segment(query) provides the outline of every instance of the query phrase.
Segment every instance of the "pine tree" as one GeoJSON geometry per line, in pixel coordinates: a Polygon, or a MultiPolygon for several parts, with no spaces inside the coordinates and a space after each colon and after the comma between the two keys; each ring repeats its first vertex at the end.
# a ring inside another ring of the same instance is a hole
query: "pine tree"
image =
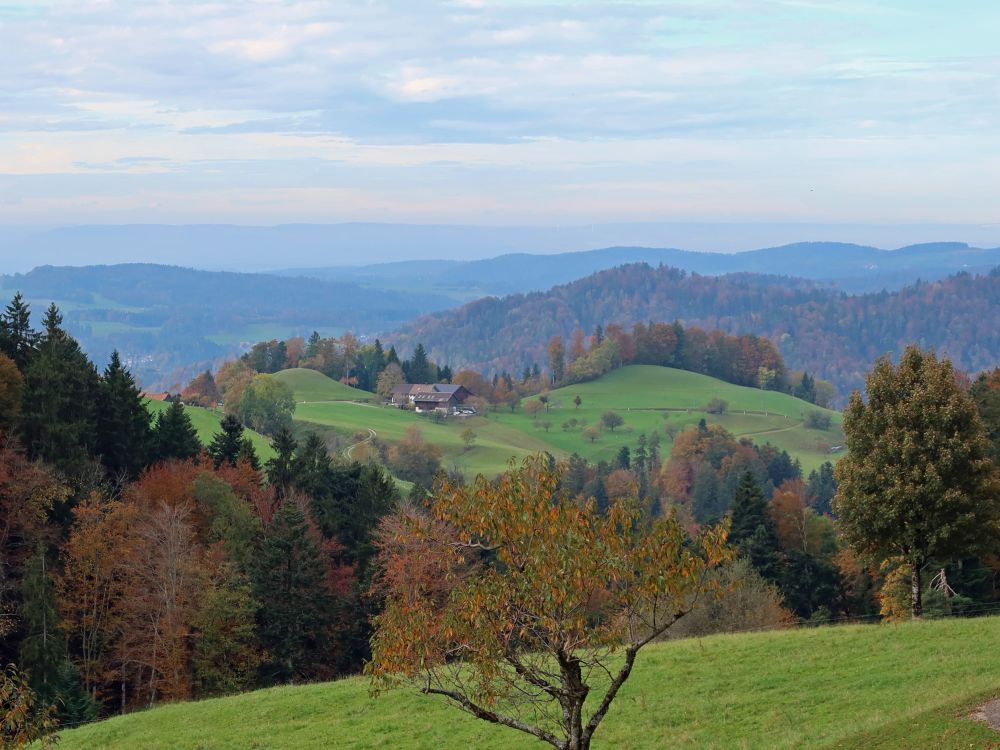
{"type": "Polygon", "coordinates": [[[25,634],[20,646],[19,665],[29,676],[32,688],[45,702],[51,702],[55,697],[58,674],[66,653],[66,643],[59,628],[55,584],[54,580],[49,573],[44,546],[40,545],[35,554],[26,561],[22,583],[22,601],[20,611],[25,634]]]}
{"type": "Polygon", "coordinates": [[[100,389],[100,377],[76,341],[59,327],[61,316],[53,305],[46,314],[46,333],[26,368],[21,417],[21,432],[23,442],[31,458],[40,458],[71,474],[78,472],[86,465],[94,451],[97,426],[97,400],[100,389]]]}
{"type": "Polygon", "coordinates": [[[38,344],[40,335],[30,328],[30,306],[24,302],[22,295],[18,292],[7,306],[4,312],[0,317],[0,350],[14,361],[20,371],[24,372],[30,359],[38,344]]]}
{"type": "Polygon", "coordinates": [[[234,415],[227,415],[221,420],[220,427],[221,431],[215,435],[207,450],[213,461],[216,468],[220,467],[224,462],[234,466],[238,463],[243,447],[244,440],[243,435],[244,427],[234,415]]]}
{"type": "Polygon", "coordinates": [[[778,554],[779,544],[773,521],[768,510],[767,502],[752,472],[747,471],[743,475],[736,490],[732,507],[732,519],[729,540],[747,558],[762,577],[773,582],[778,580],[778,554]]]}
{"type": "Polygon", "coordinates": [[[257,561],[254,585],[255,597],[262,605],[259,617],[259,631],[261,644],[270,657],[265,671],[271,682],[290,681],[309,674],[311,664],[323,653],[332,609],[332,601],[327,589],[320,547],[310,534],[306,517],[300,508],[290,499],[286,499],[277,512],[268,530],[257,561]]]}
{"type": "Polygon", "coordinates": [[[258,456],[252,442],[249,437],[244,436],[241,440],[236,460],[236,464],[245,463],[250,465],[258,473],[261,469],[261,464],[258,456]]]}
{"type": "Polygon", "coordinates": [[[818,514],[832,514],[832,501],[835,496],[837,487],[833,466],[830,462],[823,462],[818,471],[814,470],[808,475],[806,494],[808,503],[818,514]]]}
{"type": "Polygon", "coordinates": [[[288,428],[281,428],[271,443],[276,455],[266,463],[266,471],[269,484],[274,487],[279,497],[284,497],[294,481],[293,462],[297,444],[288,428]]]}
{"type": "Polygon", "coordinates": [[[149,413],[144,403],[143,397],[132,376],[122,364],[118,352],[114,351],[101,383],[97,416],[97,451],[109,475],[116,476],[123,473],[134,479],[149,461],[152,451],[152,432],[149,413]]]}
{"type": "Polygon", "coordinates": [[[202,449],[202,444],[198,438],[197,433],[182,403],[174,400],[166,410],[158,415],[153,435],[154,453],[157,460],[162,461],[174,459],[185,460],[197,457],[202,449]]]}
{"type": "Polygon", "coordinates": [[[316,331],[314,331],[307,340],[307,344],[304,353],[304,357],[308,359],[316,356],[319,350],[319,346],[321,341],[321,335],[316,331]]]}
{"type": "Polygon", "coordinates": [[[436,371],[432,373],[425,349],[422,343],[418,343],[415,348],[412,358],[408,361],[409,366],[406,370],[409,382],[422,384],[435,382],[436,371]]]}

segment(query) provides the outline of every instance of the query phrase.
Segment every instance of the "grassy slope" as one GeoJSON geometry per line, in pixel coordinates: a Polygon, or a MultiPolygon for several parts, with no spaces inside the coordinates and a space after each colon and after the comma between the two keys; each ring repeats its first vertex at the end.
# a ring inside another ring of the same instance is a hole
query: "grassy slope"
{"type": "MultiPolygon", "coordinates": [[[[558,404],[547,417],[554,424],[546,438],[555,447],[567,452],[575,451],[592,460],[611,460],[623,444],[634,447],[638,433],[662,430],[665,422],[682,429],[704,418],[711,423],[717,423],[739,436],[748,436],[758,443],[769,442],[799,458],[806,473],[830,458],[821,443],[840,444],[843,439],[840,414],[828,410],[834,425],[828,432],[809,429],[800,424],[805,413],[819,408],[785,394],[734,385],[692,372],[646,365],[637,365],[619,369],[597,380],[555,390],[550,395],[551,403],[558,404]],[[602,412],[616,410],[625,420],[624,435],[605,433],[593,444],[583,438],[580,430],[565,432],[559,426],[570,417],[585,419],[589,425],[598,425],[602,412]],[[718,397],[728,402],[729,413],[723,415],[709,415],[700,410],[711,399],[718,397]],[[691,412],[637,410],[691,408],[691,412]],[[579,410],[574,407],[573,397],[579,394],[582,400],[579,410]],[[742,410],[764,412],[769,415],[743,414],[742,410]]],[[[533,432],[533,419],[522,413],[513,415],[508,413],[500,419],[533,432]]]]}
{"type": "MultiPolygon", "coordinates": [[[[1000,692],[1000,650],[993,647],[1000,635],[1000,617],[971,620],[932,621],[894,626],[852,626],[692,639],[651,647],[640,656],[636,669],[596,736],[595,748],[706,748],[754,750],[768,748],[876,748],[885,750],[920,747],[947,750],[992,747],[998,736],[986,727],[963,718],[975,704],[1000,692]]],[[[366,680],[355,678],[333,683],[266,690],[225,699],[174,705],[111,720],[64,733],[61,750],[89,748],[164,750],[267,748],[271,750],[323,748],[477,748],[497,750],[541,748],[539,744],[511,730],[486,725],[413,690],[397,690],[377,699],[369,699],[366,680]]]]}
{"type": "MultiPolygon", "coordinates": [[[[663,455],[669,454],[670,440],[663,432],[665,413],[668,422],[682,429],[705,417],[740,435],[749,435],[759,443],[770,442],[799,458],[806,473],[830,458],[820,443],[841,443],[840,414],[829,412],[835,426],[828,431],[810,430],[801,425],[802,414],[817,407],[784,394],[736,386],[698,374],[653,366],[631,366],[611,373],[598,380],[553,391],[551,412],[538,418],[553,423],[549,431],[533,427],[535,419],[520,410],[512,415],[506,408],[481,419],[455,420],[438,425],[418,416],[389,407],[344,403],[299,403],[295,419],[334,427],[348,436],[374,428],[381,439],[391,442],[402,438],[408,425],[419,425],[426,439],[442,447],[445,467],[456,467],[471,475],[477,473],[496,474],[504,469],[510,456],[520,457],[544,449],[561,458],[575,451],[589,460],[611,460],[623,444],[634,448],[639,434],[660,431],[663,455]],[[585,439],[580,428],[566,432],[559,426],[573,416],[596,426],[602,412],[616,409],[625,419],[625,425],[614,433],[604,432],[595,443],[585,439]],[[715,416],[699,411],[684,412],[640,411],[636,409],[700,408],[715,396],[729,402],[730,414],[715,416]],[[466,451],[459,434],[468,426],[478,435],[474,448],[466,451]],[[770,416],[741,414],[742,409],[770,412],[770,416]],[[579,410],[573,406],[573,397],[579,393],[583,401],[579,410]]],[[[294,370],[280,376],[294,388],[298,401],[334,400],[313,397],[347,387],[311,372],[309,382],[294,370]]]]}
{"type": "MultiPolygon", "coordinates": [[[[221,413],[196,406],[185,405],[185,409],[188,414],[202,444],[206,446],[210,443],[215,435],[220,432],[221,413]]],[[[265,461],[275,455],[268,438],[250,430],[246,430],[245,435],[249,436],[261,461],[265,461]]],[[[147,408],[154,417],[160,412],[168,408],[169,404],[159,401],[147,401],[147,408]]]]}
{"type": "Polygon", "coordinates": [[[344,384],[334,380],[316,371],[303,368],[294,368],[277,373],[275,377],[285,383],[294,391],[297,401],[313,402],[318,401],[340,401],[369,400],[375,398],[374,394],[344,384]]]}

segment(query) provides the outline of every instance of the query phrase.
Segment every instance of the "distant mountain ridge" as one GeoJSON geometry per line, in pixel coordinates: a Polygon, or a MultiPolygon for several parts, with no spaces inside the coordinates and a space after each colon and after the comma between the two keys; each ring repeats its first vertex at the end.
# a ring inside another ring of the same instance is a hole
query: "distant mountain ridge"
{"type": "Polygon", "coordinates": [[[364,266],[299,269],[282,272],[352,282],[375,287],[405,283],[422,290],[450,294],[467,301],[476,297],[534,291],[569,282],[618,265],[640,262],[653,266],[664,265],[699,274],[714,275],[729,273],[778,273],[818,281],[852,293],[899,288],[918,279],[935,280],[960,271],[985,272],[1000,264],[1000,248],[976,248],[960,242],[924,243],[887,251],[872,246],[826,242],[803,242],[730,254],[691,251],[676,248],[612,247],[577,252],[542,255],[514,253],[483,260],[465,261],[432,260],[399,262],[364,266]]]}
{"type": "MultiPolygon", "coordinates": [[[[518,253],[547,254],[586,251],[596,248],[682,248],[687,251],[729,254],[785,245],[807,239],[820,243],[850,243],[871,247],[901,247],[920,242],[953,240],[984,248],[1000,246],[1000,225],[923,224],[919,225],[838,224],[759,222],[685,222],[675,221],[551,226],[507,225],[400,224],[368,222],[258,226],[219,224],[174,225],[140,224],[33,227],[0,226],[0,271],[25,272],[38,265],[86,265],[141,262],[187,266],[205,270],[271,271],[282,268],[325,268],[422,259],[477,260],[518,253]]],[[[666,264],[683,265],[675,260],[664,260],[666,264]]]]}

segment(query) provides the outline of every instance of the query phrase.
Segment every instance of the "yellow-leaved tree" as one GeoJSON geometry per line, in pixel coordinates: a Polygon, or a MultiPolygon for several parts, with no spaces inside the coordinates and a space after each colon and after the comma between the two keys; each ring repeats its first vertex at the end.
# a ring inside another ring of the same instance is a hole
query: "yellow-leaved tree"
{"type": "Polygon", "coordinates": [[[592,500],[580,504],[558,489],[560,472],[543,457],[532,457],[495,480],[479,477],[471,487],[445,481],[437,490],[427,512],[410,508],[386,520],[380,532],[378,584],[386,596],[385,611],[375,620],[371,662],[366,666],[376,691],[410,683],[428,695],[438,695],[481,720],[523,731],[561,750],[585,750],[632,670],[639,651],[720,587],[712,569],[730,558],[725,527],[713,527],[692,539],[673,515],[649,520],[635,501],[621,499],[602,515],[592,500]],[[596,700],[584,705],[593,689],[596,700]]]}

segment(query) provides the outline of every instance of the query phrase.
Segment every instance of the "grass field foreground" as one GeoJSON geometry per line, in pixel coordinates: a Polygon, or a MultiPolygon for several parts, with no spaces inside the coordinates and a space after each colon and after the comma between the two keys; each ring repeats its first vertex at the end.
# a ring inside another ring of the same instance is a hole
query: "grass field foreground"
{"type": "MultiPolygon", "coordinates": [[[[1000,737],[989,728],[965,718],[976,705],[1000,692],[1000,617],[917,622],[898,625],[843,626],[690,639],[652,646],[641,654],[634,673],[596,735],[594,748],[648,750],[675,748],[733,750],[867,748],[886,750],[921,748],[948,750],[993,748],[1000,737]]],[[[109,750],[230,750],[254,748],[273,750],[363,749],[432,750],[443,748],[495,750],[542,748],[541,744],[512,730],[490,726],[407,688],[372,699],[363,677],[331,683],[270,689],[227,698],[166,706],[64,732],[60,749],[105,748],[109,750]]]]}

